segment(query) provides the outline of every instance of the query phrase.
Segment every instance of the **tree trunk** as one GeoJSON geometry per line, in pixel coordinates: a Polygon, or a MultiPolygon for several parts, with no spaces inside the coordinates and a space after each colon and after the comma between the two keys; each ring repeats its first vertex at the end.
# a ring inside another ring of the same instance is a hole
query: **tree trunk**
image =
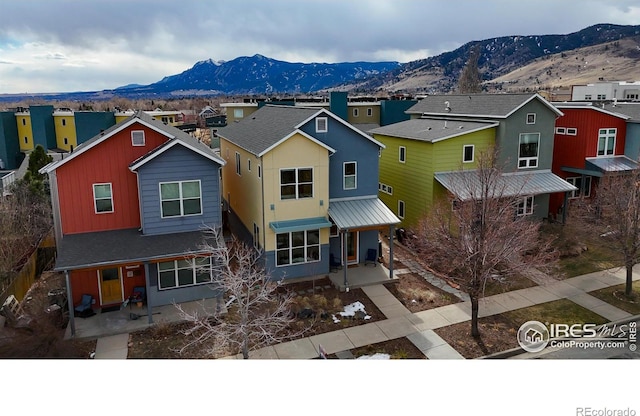
{"type": "Polygon", "coordinates": [[[245,340],[242,345],[242,351],[243,359],[249,359],[248,343],[245,340]]]}
{"type": "Polygon", "coordinates": [[[479,301],[477,296],[470,296],[471,302],[471,335],[475,338],[479,338],[480,334],[478,326],[478,319],[479,301]]]}
{"type": "Polygon", "coordinates": [[[630,262],[626,264],[626,275],[625,296],[630,297],[632,293],[632,286],[633,282],[632,280],[633,266],[633,262],[630,262]]]}

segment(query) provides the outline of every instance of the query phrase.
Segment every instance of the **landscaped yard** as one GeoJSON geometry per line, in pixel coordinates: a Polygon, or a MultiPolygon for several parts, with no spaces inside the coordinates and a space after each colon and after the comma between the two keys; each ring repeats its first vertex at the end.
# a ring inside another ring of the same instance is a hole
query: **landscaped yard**
{"type": "Polygon", "coordinates": [[[451,304],[462,301],[455,296],[429,284],[425,279],[420,276],[413,273],[405,273],[400,275],[397,281],[388,283],[384,285],[403,305],[413,313],[451,304]]]}
{"type": "Polygon", "coordinates": [[[640,314],[640,281],[635,281],[632,286],[633,290],[631,300],[624,295],[625,284],[610,287],[590,292],[588,293],[606,302],[607,303],[617,307],[634,315],[640,314]]]}

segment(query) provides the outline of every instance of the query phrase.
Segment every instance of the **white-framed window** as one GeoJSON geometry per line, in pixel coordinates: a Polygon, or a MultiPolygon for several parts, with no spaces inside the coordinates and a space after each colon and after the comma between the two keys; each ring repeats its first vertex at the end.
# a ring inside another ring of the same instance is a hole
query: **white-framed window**
{"type": "Polygon", "coordinates": [[[190,259],[175,260],[164,262],[158,262],[158,290],[172,289],[180,287],[191,286],[211,283],[212,279],[212,266],[210,257],[198,257],[190,259]]]}
{"type": "Polygon", "coordinates": [[[235,157],[236,171],[237,175],[241,175],[241,157],[239,153],[237,152],[235,152],[235,157]]]}
{"type": "Polygon", "coordinates": [[[291,169],[280,169],[280,178],[281,200],[293,199],[312,198],[313,196],[313,168],[295,168],[291,169]]]}
{"type": "Polygon", "coordinates": [[[470,163],[474,161],[474,145],[464,145],[463,148],[463,163],[470,163]]]}
{"type": "Polygon", "coordinates": [[[343,162],[343,190],[352,190],[357,188],[357,162],[353,161],[349,162],[343,162]]]}
{"type": "Polygon", "coordinates": [[[339,236],[339,233],[337,225],[330,219],[331,224],[332,224],[330,228],[330,238],[337,237],[339,236]]]}
{"type": "Polygon", "coordinates": [[[402,200],[398,200],[398,217],[402,219],[405,217],[405,202],[402,200]]]}
{"type": "Polygon", "coordinates": [[[136,131],[131,131],[131,138],[132,146],[144,146],[145,144],[145,136],[144,131],[140,130],[134,130],[136,131]]]}
{"type": "Polygon", "coordinates": [[[590,94],[585,94],[585,100],[590,100],[592,99],[592,95],[590,94]]]}
{"type": "Polygon", "coordinates": [[[353,117],[359,117],[359,109],[357,108],[353,108],[352,115],[353,113],[353,117]]]}
{"type": "Polygon", "coordinates": [[[247,162],[247,168],[248,172],[251,172],[251,159],[248,159],[247,162]]]}
{"type": "Polygon", "coordinates": [[[532,196],[525,196],[519,202],[516,210],[516,214],[519,216],[529,215],[533,214],[533,209],[534,197],[532,196]]]}
{"type": "Polygon", "coordinates": [[[320,229],[300,231],[276,234],[276,266],[280,267],[296,264],[317,262],[320,261],[320,229]]]}
{"type": "Polygon", "coordinates": [[[535,124],[536,120],[536,113],[528,113],[526,116],[526,124],[535,124]]]}
{"type": "Polygon", "coordinates": [[[555,132],[556,134],[560,134],[562,135],[566,134],[566,128],[564,127],[556,127],[555,132]]]}
{"type": "Polygon", "coordinates": [[[194,180],[192,181],[162,182],[159,185],[160,191],[161,213],[161,218],[166,218],[180,216],[202,215],[201,186],[200,180],[194,180]]]}
{"type": "Polygon", "coordinates": [[[598,94],[597,96],[597,100],[606,100],[606,94],[598,94]]]}
{"type": "Polygon", "coordinates": [[[406,162],[406,147],[404,146],[399,146],[399,162],[404,163],[406,162]]]}
{"type": "Polygon", "coordinates": [[[372,117],[373,115],[373,109],[371,108],[367,108],[367,117],[372,117]]]}
{"type": "Polygon", "coordinates": [[[234,108],[233,114],[235,119],[242,119],[244,116],[244,110],[240,108],[236,108],[235,110],[234,108]]]}
{"type": "Polygon", "coordinates": [[[390,195],[393,195],[393,187],[389,185],[383,183],[379,183],[379,191],[386,193],[390,195]]]}
{"type": "Polygon", "coordinates": [[[328,131],[328,121],[327,117],[316,117],[315,121],[316,129],[316,133],[323,133],[328,131]]]}
{"type": "Polygon", "coordinates": [[[257,175],[260,180],[262,176],[262,170],[261,165],[258,165],[257,168],[257,175]]]}
{"type": "Polygon", "coordinates": [[[590,197],[591,183],[591,176],[580,176],[576,177],[569,177],[565,180],[577,188],[577,190],[573,191],[569,194],[569,198],[590,197]]]}
{"type": "Polygon", "coordinates": [[[569,135],[573,135],[573,136],[577,135],[577,128],[569,128],[569,126],[566,130],[566,134],[569,135]]]}
{"type": "Polygon", "coordinates": [[[253,245],[256,250],[260,250],[260,230],[259,226],[255,223],[253,223],[253,245]]]}
{"type": "Polygon", "coordinates": [[[614,155],[615,151],[616,128],[606,128],[604,129],[599,129],[598,136],[598,144],[597,155],[600,156],[614,155]]]}
{"type": "Polygon", "coordinates": [[[100,183],[96,184],[93,184],[93,189],[94,203],[95,213],[110,213],[114,212],[113,200],[112,187],[112,183],[100,183]]]}
{"type": "Polygon", "coordinates": [[[539,166],[538,165],[540,133],[521,133],[519,140],[519,149],[518,168],[531,168],[539,166]]]}

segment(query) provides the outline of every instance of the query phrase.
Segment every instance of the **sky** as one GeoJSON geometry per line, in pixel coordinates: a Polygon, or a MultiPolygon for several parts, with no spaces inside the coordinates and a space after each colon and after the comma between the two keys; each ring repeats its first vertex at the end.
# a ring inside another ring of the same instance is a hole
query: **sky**
{"type": "Polygon", "coordinates": [[[312,0],[0,0],[0,94],[87,91],[110,89],[129,84],[149,84],[191,68],[196,62],[209,59],[229,61],[241,56],[263,55],[278,60],[309,63],[314,62],[397,61],[402,63],[437,55],[457,48],[468,42],[502,36],[568,34],[598,23],[640,25],[640,2],[633,0],[312,0]]]}

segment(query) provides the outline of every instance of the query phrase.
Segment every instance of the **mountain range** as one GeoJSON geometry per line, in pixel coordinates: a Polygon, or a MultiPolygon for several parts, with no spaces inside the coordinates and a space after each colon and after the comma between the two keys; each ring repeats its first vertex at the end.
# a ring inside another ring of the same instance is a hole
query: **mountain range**
{"type": "Polygon", "coordinates": [[[111,90],[92,92],[41,95],[48,99],[67,99],[100,100],[119,96],[127,98],[242,95],[305,94],[335,90],[367,92],[388,91],[403,91],[413,93],[446,93],[456,90],[458,78],[472,51],[478,51],[478,66],[486,89],[505,90],[569,86],[577,83],[594,82],[600,79],[640,81],[640,26],[628,26],[608,24],[598,24],[570,34],[556,35],[505,36],[469,42],[454,50],[431,57],[402,64],[395,62],[293,63],[272,59],[258,54],[250,57],[241,57],[225,62],[210,59],[198,62],[191,68],[179,74],[167,76],[160,81],[147,85],[127,85],[111,90]]]}

